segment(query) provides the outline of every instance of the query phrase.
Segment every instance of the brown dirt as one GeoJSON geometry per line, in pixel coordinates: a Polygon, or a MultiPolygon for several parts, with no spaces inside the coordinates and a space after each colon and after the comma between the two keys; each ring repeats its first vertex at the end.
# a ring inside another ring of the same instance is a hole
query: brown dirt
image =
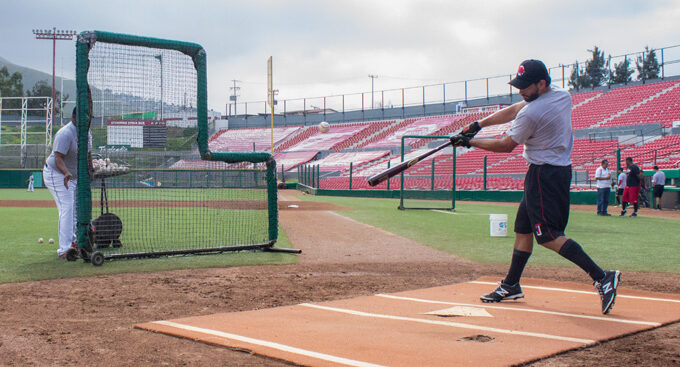
{"type": "MultiPolygon", "coordinates": [[[[503,277],[507,265],[480,265],[445,254],[319,208],[312,212],[297,207],[281,211],[281,223],[295,246],[303,250],[299,265],[259,266],[112,275],[0,285],[0,366],[65,366],[69,365],[114,366],[158,365],[177,366],[227,365],[232,366],[288,366],[283,362],[186,340],[134,329],[133,324],[149,321],[266,308],[292,304],[340,299],[383,292],[394,292],[472,280],[484,275],[503,277]]],[[[532,366],[602,365],[680,366],[680,324],[675,324],[622,338],[536,362],[532,366]]],[[[680,294],[680,274],[624,272],[623,281],[626,287],[680,294]]],[[[530,266],[525,272],[526,276],[557,280],[589,282],[587,275],[575,268],[542,268],[530,266]]],[[[295,200],[292,191],[281,194],[282,200],[295,200]]]]}

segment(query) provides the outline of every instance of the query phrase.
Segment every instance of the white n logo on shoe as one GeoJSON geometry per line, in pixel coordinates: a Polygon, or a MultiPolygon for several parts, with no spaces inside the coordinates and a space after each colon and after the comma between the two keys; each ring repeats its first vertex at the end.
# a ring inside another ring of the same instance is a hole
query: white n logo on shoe
{"type": "Polygon", "coordinates": [[[509,292],[506,290],[502,288],[500,288],[495,292],[497,293],[503,297],[505,297],[509,292]]]}
{"type": "Polygon", "coordinates": [[[609,282],[602,285],[603,294],[606,294],[612,291],[612,284],[613,283],[609,282]]]}

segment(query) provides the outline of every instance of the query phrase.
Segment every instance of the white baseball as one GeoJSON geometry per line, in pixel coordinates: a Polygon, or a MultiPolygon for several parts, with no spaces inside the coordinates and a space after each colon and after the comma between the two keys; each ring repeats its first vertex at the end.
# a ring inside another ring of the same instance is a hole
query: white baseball
{"type": "Polygon", "coordinates": [[[43,243],[44,241],[42,237],[41,237],[38,239],[38,243],[43,243]]]}
{"type": "Polygon", "coordinates": [[[54,242],[55,242],[53,238],[51,238],[48,240],[49,244],[54,244],[54,242]]]}

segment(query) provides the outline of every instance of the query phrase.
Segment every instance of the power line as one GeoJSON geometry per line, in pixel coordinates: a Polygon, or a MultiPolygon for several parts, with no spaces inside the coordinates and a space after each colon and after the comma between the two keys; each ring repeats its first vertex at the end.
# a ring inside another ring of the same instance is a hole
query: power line
{"type": "Polygon", "coordinates": [[[368,77],[371,78],[371,107],[373,110],[374,106],[374,80],[379,77],[376,75],[369,74],[368,77]]]}
{"type": "MultiPolygon", "coordinates": [[[[229,87],[233,92],[229,99],[231,101],[234,103],[234,115],[237,115],[237,98],[241,95],[237,93],[240,91],[241,87],[237,86],[237,83],[242,83],[240,82],[242,81],[233,79],[234,80],[230,80],[233,82],[233,87],[229,87]]],[[[227,112],[229,111],[224,111],[227,112]]]]}

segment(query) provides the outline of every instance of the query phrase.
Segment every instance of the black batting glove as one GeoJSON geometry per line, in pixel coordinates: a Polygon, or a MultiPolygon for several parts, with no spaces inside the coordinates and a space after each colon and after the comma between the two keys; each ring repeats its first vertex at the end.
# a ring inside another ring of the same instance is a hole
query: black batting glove
{"type": "Polygon", "coordinates": [[[478,121],[476,121],[463,128],[463,129],[460,133],[460,135],[462,135],[468,138],[473,138],[481,129],[481,128],[478,121]]]}
{"type": "Polygon", "coordinates": [[[461,134],[459,134],[451,137],[450,138],[451,143],[455,146],[460,146],[464,147],[469,148],[471,147],[470,140],[471,139],[461,134]]]}

